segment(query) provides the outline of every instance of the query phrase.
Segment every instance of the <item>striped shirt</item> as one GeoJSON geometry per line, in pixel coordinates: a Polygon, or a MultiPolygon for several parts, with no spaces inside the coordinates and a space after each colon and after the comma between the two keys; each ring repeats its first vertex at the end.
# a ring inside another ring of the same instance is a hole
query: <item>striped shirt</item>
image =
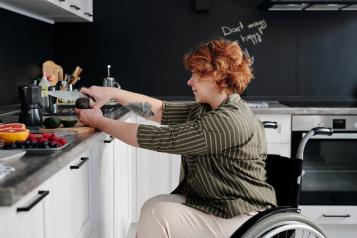
{"type": "Polygon", "coordinates": [[[140,147],[157,151],[182,155],[182,162],[185,172],[185,177],[179,186],[179,192],[185,194],[186,198],[185,204],[209,214],[225,218],[230,218],[241,214],[276,206],[276,199],[274,189],[266,181],[265,161],[267,154],[265,134],[263,126],[250,109],[246,102],[242,100],[238,94],[232,94],[213,111],[208,104],[190,103],[175,103],[163,102],[162,125],[169,125],[165,127],[159,127],[148,125],[140,125],[137,134],[137,139],[140,147]]]}

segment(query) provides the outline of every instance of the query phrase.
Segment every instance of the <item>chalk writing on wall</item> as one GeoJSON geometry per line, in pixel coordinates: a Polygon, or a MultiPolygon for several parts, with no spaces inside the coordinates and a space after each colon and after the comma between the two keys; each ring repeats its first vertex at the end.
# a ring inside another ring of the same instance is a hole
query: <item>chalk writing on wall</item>
{"type": "Polygon", "coordinates": [[[232,35],[232,36],[236,34],[237,35],[236,39],[242,48],[246,56],[251,58],[254,64],[254,56],[250,55],[247,47],[251,47],[261,43],[263,42],[263,38],[264,32],[267,28],[267,24],[266,20],[257,20],[253,22],[251,22],[246,24],[241,21],[237,21],[239,22],[234,26],[222,26],[221,29],[222,33],[224,37],[232,35]]]}

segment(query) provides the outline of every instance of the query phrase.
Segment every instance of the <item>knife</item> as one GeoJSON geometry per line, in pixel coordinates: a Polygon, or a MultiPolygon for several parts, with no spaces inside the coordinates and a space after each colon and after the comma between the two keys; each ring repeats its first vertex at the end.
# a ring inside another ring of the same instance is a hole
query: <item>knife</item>
{"type": "Polygon", "coordinates": [[[51,96],[62,99],[63,100],[67,100],[74,101],[78,99],[79,98],[84,97],[92,99],[95,102],[94,98],[91,97],[78,91],[48,91],[48,94],[51,96]]]}

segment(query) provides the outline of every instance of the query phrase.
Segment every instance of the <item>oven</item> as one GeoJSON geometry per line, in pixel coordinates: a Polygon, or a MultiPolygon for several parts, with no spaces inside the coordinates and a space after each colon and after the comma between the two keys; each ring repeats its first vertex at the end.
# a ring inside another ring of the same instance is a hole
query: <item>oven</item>
{"type": "Polygon", "coordinates": [[[304,151],[303,174],[300,202],[301,205],[357,205],[357,116],[349,115],[292,115],[292,146],[291,150],[292,156],[296,155],[297,149],[300,141],[305,134],[312,128],[320,126],[333,128],[334,132],[332,136],[315,136],[310,139],[307,144],[304,151]]]}

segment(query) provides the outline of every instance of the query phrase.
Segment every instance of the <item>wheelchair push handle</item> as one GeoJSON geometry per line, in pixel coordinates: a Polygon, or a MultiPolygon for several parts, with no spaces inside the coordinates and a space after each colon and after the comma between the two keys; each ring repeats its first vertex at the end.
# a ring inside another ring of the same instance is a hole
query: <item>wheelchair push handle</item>
{"type": "Polygon", "coordinates": [[[332,128],[320,127],[316,127],[310,130],[314,131],[314,135],[326,135],[331,136],[333,134],[333,130],[332,128]]]}
{"type": "Polygon", "coordinates": [[[330,136],[333,134],[333,130],[332,128],[322,127],[314,127],[316,128],[312,128],[307,134],[305,134],[299,144],[296,156],[297,159],[299,159],[303,160],[303,155],[306,144],[310,138],[316,135],[325,135],[330,136]]]}

